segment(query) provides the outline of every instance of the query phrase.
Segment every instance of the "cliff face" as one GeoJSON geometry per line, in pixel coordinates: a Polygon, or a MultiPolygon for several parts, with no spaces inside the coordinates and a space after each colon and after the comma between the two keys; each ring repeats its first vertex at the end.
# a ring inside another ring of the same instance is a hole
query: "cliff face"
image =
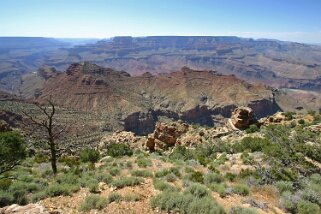
{"type": "Polygon", "coordinates": [[[131,77],[128,73],[105,68],[93,64],[87,63],[82,63],[72,64],[65,72],[51,78],[45,83],[39,100],[47,98],[51,96],[58,105],[75,109],[94,111],[110,115],[113,120],[119,121],[123,128],[128,131],[132,131],[138,134],[146,134],[153,131],[155,124],[159,117],[167,117],[175,120],[179,119],[189,123],[199,123],[205,125],[214,126],[217,116],[230,117],[231,113],[236,106],[250,106],[258,116],[265,116],[276,111],[278,106],[274,103],[273,92],[263,85],[253,85],[239,79],[232,75],[221,75],[214,71],[203,71],[193,70],[185,67],[178,71],[168,74],[163,74],[156,76],[146,73],[140,76],[131,77]]]}

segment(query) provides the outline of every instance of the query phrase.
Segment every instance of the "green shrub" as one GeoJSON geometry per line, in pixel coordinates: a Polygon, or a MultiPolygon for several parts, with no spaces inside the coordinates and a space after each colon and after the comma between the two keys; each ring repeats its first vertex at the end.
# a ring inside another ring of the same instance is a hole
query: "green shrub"
{"type": "Polygon", "coordinates": [[[113,167],[108,170],[111,175],[114,176],[119,175],[121,171],[122,170],[118,167],[113,167]]]}
{"type": "Polygon", "coordinates": [[[168,174],[165,178],[167,180],[165,181],[171,182],[175,182],[177,179],[176,175],[173,173],[168,174]]]}
{"type": "Polygon", "coordinates": [[[122,188],[126,186],[135,186],[140,184],[143,183],[144,180],[142,178],[134,177],[122,177],[115,180],[110,184],[113,186],[117,188],[122,188]]]}
{"type": "Polygon", "coordinates": [[[123,200],[127,202],[134,202],[139,201],[141,200],[141,196],[137,194],[130,193],[125,195],[124,194],[123,200]]]}
{"type": "Polygon", "coordinates": [[[156,179],[154,179],[153,182],[154,188],[161,191],[169,190],[173,191],[177,191],[177,188],[170,184],[162,180],[156,179]]]}
{"type": "Polygon", "coordinates": [[[208,196],[210,195],[210,191],[206,188],[206,186],[199,184],[192,184],[184,190],[184,194],[190,194],[194,196],[199,198],[203,197],[208,196]]]}
{"type": "Polygon", "coordinates": [[[248,150],[251,152],[256,152],[263,151],[263,149],[271,144],[269,140],[265,138],[253,137],[244,137],[240,143],[235,143],[232,147],[235,152],[242,152],[246,150],[248,150]]]}
{"type": "Polygon", "coordinates": [[[134,153],[133,152],[131,148],[126,144],[120,144],[112,143],[114,144],[109,144],[107,147],[107,155],[113,157],[130,156],[134,153]]]}
{"type": "Polygon", "coordinates": [[[6,191],[0,190],[0,207],[3,207],[11,204],[14,203],[14,198],[12,194],[13,193],[10,193],[6,191]]]}
{"type": "Polygon", "coordinates": [[[189,173],[184,177],[188,180],[193,182],[202,183],[204,182],[204,177],[202,173],[198,171],[194,171],[193,169],[193,171],[189,173]]]}
{"type": "Polygon", "coordinates": [[[204,178],[204,184],[209,185],[215,183],[220,183],[224,181],[224,178],[220,175],[216,173],[209,173],[205,175],[204,178]]]}
{"type": "Polygon", "coordinates": [[[35,162],[41,164],[39,163],[44,163],[49,161],[50,160],[48,156],[49,155],[46,155],[42,153],[39,153],[35,155],[34,160],[35,162]]]}
{"type": "Polygon", "coordinates": [[[295,118],[293,116],[296,114],[294,112],[290,112],[288,111],[284,113],[285,119],[286,120],[291,120],[295,118]]]}
{"type": "Polygon", "coordinates": [[[244,164],[252,165],[254,162],[254,160],[252,156],[249,156],[251,155],[247,152],[243,152],[241,156],[241,158],[244,164]]]}
{"type": "Polygon", "coordinates": [[[188,206],[187,213],[190,214],[202,214],[206,213],[225,214],[225,212],[223,208],[211,198],[209,197],[203,197],[205,198],[200,198],[192,201],[188,206]]]}
{"type": "Polygon", "coordinates": [[[255,124],[253,124],[249,126],[250,127],[246,129],[246,133],[254,133],[259,131],[260,130],[258,126],[255,124]]]}
{"type": "Polygon", "coordinates": [[[151,166],[152,166],[152,161],[150,159],[140,156],[138,158],[137,156],[136,162],[139,167],[141,167],[145,168],[151,166]]]}
{"type": "Polygon", "coordinates": [[[47,190],[42,190],[44,191],[37,192],[33,194],[32,195],[32,202],[34,202],[34,203],[44,199],[48,197],[48,195],[46,191],[47,190]]]}
{"type": "Polygon", "coordinates": [[[1,174],[10,170],[14,167],[19,164],[21,160],[25,159],[26,155],[26,146],[24,141],[22,137],[19,133],[13,132],[0,132],[0,158],[1,162],[0,167],[0,174],[1,174]]]}
{"type": "Polygon", "coordinates": [[[0,180],[0,190],[8,190],[11,184],[12,184],[12,180],[11,179],[3,178],[1,179],[0,180]]]}
{"type": "Polygon", "coordinates": [[[165,191],[160,194],[156,196],[151,199],[151,207],[155,209],[157,206],[161,210],[167,212],[176,212],[188,214],[199,214],[210,213],[221,214],[225,213],[222,207],[215,202],[213,198],[206,196],[201,198],[192,196],[191,194],[182,194],[178,192],[171,192],[165,191]]]}
{"type": "Polygon", "coordinates": [[[225,175],[225,177],[227,180],[232,182],[233,181],[236,179],[237,175],[229,172],[228,171],[225,175]]]}
{"type": "Polygon", "coordinates": [[[259,212],[254,208],[250,208],[238,207],[234,207],[230,209],[229,214],[259,214],[259,212]]]}
{"type": "Polygon", "coordinates": [[[250,191],[250,190],[246,185],[242,184],[237,184],[233,186],[233,192],[237,194],[245,196],[249,195],[250,191]]]}
{"type": "Polygon", "coordinates": [[[303,119],[299,119],[298,122],[299,124],[304,125],[305,124],[305,120],[303,119]]]}
{"type": "Polygon", "coordinates": [[[153,177],[153,173],[149,171],[145,170],[133,170],[132,172],[131,170],[131,174],[132,176],[141,177],[153,177]]]}
{"type": "Polygon", "coordinates": [[[79,182],[80,178],[79,176],[71,173],[65,173],[67,174],[63,174],[56,176],[56,178],[55,179],[57,183],[62,184],[74,184],[79,182]]]}
{"type": "Polygon", "coordinates": [[[172,168],[168,168],[160,170],[155,173],[155,177],[164,177],[171,173],[178,177],[182,176],[181,175],[179,168],[175,167],[170,167],[172,168]]]}
{"type": "Polygon", "coordinates": [[[96,174],[95,175],[95,179],[100,182],[105,182],[103,183],[109,184],[111,183],[113,179],[112,175],[104,173],[98,173],[96,174]]]}
{"type": "Polygon", "coordinates": [[[98,162],[99,158],[100,160],[100,155],[98,151],[93,149],[83,149],[85,150],[81,151],[80,156],[80,160],[83,162],[89,162],[94,163],[98,162]]]}
{"type": "Polygon", "coordinates": [[[302,200],[298,202],[297,206],[298,214],[320,214],[321,212],[321,211],[320,207],[316,204],[312,203],[308,201],[307,201],[302,200]]]}
{"type": "Polygon", "coordinates": [[[275,184],[281,194],[286,191],[292,192],[294,191],[293,184],[292,182],[286,181],[277,181],[279,182],[275,182],[277,183],[275,184]]]}
{"type": "Polygon", "coordinates": [[[212,184],[208,187],[213,191],[219,193],[220,197],[226,197],[227,193],[226,192],[226,186],[223,184],[212,184]]]}
{"type": "Polygon", "coordinates": [[[48,187],[46,192],[47,194],[48,195],[52,197],[63,195],[66,196],[70,196],[73,195],[71,194],[80,190],[80,186],[79,185],[65,184],[53,183],[48,187]]]}
{"type": "Polygon", "coordinates": [[[122,196],[118,193],[117,192],[113,192],[109,194],[107,199],[108,203],[116,202],[120,202],[122,200],[122,196]]]}
{"type": "Polygon", "coordinates": [[[68,156],[63,156],[65,157],[61,157],[59,160],[59,162],[63,163],[70,167],[79,166],[80,164],[79,158],[78,157],[68,156]]]}
{"type": "Polygon", "coordinates": [[[107,204],[107,199],[102,197],[98,195],[89,195],[91,196],[87,196],[84,201],[81,205],[80,207],[80,211],[88,212],[89,211],[93,209],[97,209],[100,210],[106,207],[108,203],[107,204]]]}
{"type": "Polygon", "coordinates": [[[174,148],[172,153],[170,154],[169,158],[173,160],[188,160],[193,159],[193,155],[191,151],[185,147],[181,145],[177,146],[174,147],[176,148],[174,148]]]}
{"type": "Polygon", "coordinates": [[[88,181],[86,185],[86,186],[89,190],[91,193],[95,193],[99,192],[99,184],[97,180],[92,179],[88,181]]]}

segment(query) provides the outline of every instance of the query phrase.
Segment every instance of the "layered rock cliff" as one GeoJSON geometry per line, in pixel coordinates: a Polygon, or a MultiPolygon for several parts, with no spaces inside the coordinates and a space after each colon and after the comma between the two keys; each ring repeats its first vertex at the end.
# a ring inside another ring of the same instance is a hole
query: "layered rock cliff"
{"type": "Polygon", "coordinates": [[[230,117],[232,111],[238,106],[247,106],[251,107],[256,115],[260,117],[273,113],[279,108],[274,100],[273,92],[268,88],[262,85],[253,85],[239,79],[232,75],[222,75],[214,71],[202,71],[194,70],[184,67],[180,70],[169,74],[161,74],[157,76],[146,73],[140,76],[131,76],[127,73],[123,71],[117,71],[107,68],[105,68],[86,62],[73,64],[65,72],[49,78],[44,85],[39,100],[45,99],[51,97],[58,105],[70,108],[88,111],[93,111],[109,115],[112,120],[120,122],[117,127],[128,131],[132,131],[138,134],[144,135],[153,131],[155,124],[159,117],[165,117],[175,120],[179,119],[188,123],[197,123],[210,126],[214,126],[217,121],[217,117],[230,117]]]}

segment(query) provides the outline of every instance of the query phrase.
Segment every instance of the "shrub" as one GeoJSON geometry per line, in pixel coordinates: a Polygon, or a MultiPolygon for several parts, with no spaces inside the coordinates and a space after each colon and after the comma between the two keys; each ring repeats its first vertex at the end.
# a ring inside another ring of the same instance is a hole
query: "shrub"
{"type": "Polygon", "coordinates": [[[260,130],[256,124],[253,124],[249,126],[250,127],[246,129],[246,133],[254,133],[259,131],[260,130]]]}
{"type": "Polygon", "coordinates": [[[151,203],[152,209],[157,207],[166,212],[175,212],[179,211],[180,213],[191,214],[197,214],[210,213],[221,214],[225,213],[222,207],[217,204],[212,198],[208,196],[200,198],[196,197],[190,194],[182,194],[178,192],[170,192],[166,191],[152,198],[151,203]]]}
{"type": "Polygon", "coordinates": [[[131,170],[131,174],[132,176],[143,177],[153,177],[153,173],[149,171],[145,170],[133,170],[132,172],[131,170]]]}
{"type": "Polygon", "coordinates": [[[0,207],[3,207],[11,204],[14,203],[14,198],[12,194],[13,193],[10,193],[6,191],[0,190],[0,207]]]}
{"type": "Polygon", "coordinates": [[[40,200],[47,198],[48,196],[47,192],[45,190],[43,191],[37,192],[33,194],[32,195],[32,202],[34,202],[34,203],[39,201],[40,200]]]}
{"type": "Polygon", "coordinates": [[[80,207],[80,211],[84,211],[87,212],[93,209],[97,209],[100,210],[106,207],[108,203],[107,204],[107,199],[102,197],[98,195],[89,195],[91,196],[87,196],[84,201],[81,205],[80,207]]]}
{"type": "Polygon", "coordinates": [[[113,167],[108,170],[111,175],[114,176],[119,175],[121,171],[119,167],[113,167]]]}
{"type": "Polygon", "coordinates": [[[169,182],[173,182],[177,180],[177,178],[175,174],[173,173],[171,173],[167,175],[165,179],[169,182]]]}
{"type": "Polygon", "coordinates": [[[79,166],[80,164],[79,158],[78,157],[68,156],[63,156],[65,157],[61,157],[59,160],[59,162],[64,163],[68,166],[70,167],[79,166]]]}
{"type": "Polygon", "coordinates": [[[240,143],[235,143],[232,147],[235,152],[242,152],[246,150],[248,150],[251,152],[263,151],[263,149],[271,144],[269,140],[265,138],[253,137],[244,137],[240,143]]]}
{"type": "Polygon", "coordinates": [[[229,172],[228,171],[225,175],[225,178],[229,181],[234,181],[236,179],[237,175],[229,172]]]}
{"type": "Polygon", "coordinates": [[[194,196],[199,198],[203,197],[208,196],[210,195],[210,191],[203,185],[197,184],[193,184],[191,185],[184,190],[184,194],[190,194],[194,196]]]}
{"type": "Polygon", "coordinates": [[[145,168],[151,166],[152,166],[152,161],[149,159],[142,156],[138,156],[140,157],[137,157],[136,162],[139,167],[141,167],[145,168]]]}
{"type": "Polygon", "coordinates": [[[305,123],[305,120],[304,119],[300,119],[299,121],[298,119],[298,123],[302,125],[306,124],[305,123]]]}
{"type": "Polygon", "coordinates": [[[113,192],[108,195],[108,200],[107,198],[108,202],[108,203],[115,202],[120,202],[122,200],[122,196],[118,193],[117,192],[113,192]]]}
{"type": "Polygon", "coordinates": [[[317,214],[321,213],[321,211],[320,207],[316,204],[312,203],[308,201],[307,201],[302,200],[298,202],[297,206],[298,214],[311,214],[313,213],[317,214]]]}
{"type": "Polygon", "coordinates": [[[105,182],[103,183],[109,184],[111,183],[113,179],[112,175],[104,173],[97,173],[95,176],[96,180],[100,182],[105,182]]]}
{"type": "Polygon", "coordinates": [[[156,179],[154,179],[153,182],[154,188],[161,191],[169,190],[173,191],[177,191],[177,188],[170,184],[162,180],[156,179]]]}
{"type": "Polygon", "coordinates": [[[133,152],[131,148],[126,144],[120,144],[112,143],[114,144],[109,144],[107,147],[107,155],[113,157],[130,156],[134,153],[133,152]]]}
{"type": "Polygon", "coordinates": [[[89,162],[94,163],[98,162],[99,158],[100,160],[100,155],[98,151],[93,149],[87,149],[83,150],[80,154],[80,160],[83,162],[89,162]]]}
{"type": "Polygon", "coordinates": [[[226,197],[227,193],[226,192],[226,188],[224,184],[211,184],[209,187],[211,190],[216,192],[219,193],[220,197],[226,197]]]}
{"type": "Polygon", "coordinates": [[[296,114],[294,112],[290,112],[288,111],[284,113],[285,119],[286,120],[291,120],[295,117],[292,116],[296,114]]]}
{"type": "Polygon", "coordinates": [[[86,186],[89,190],[91,193],[97,193],[99,190],[99,185],[97,180],[92,179],[88,181],[86,185],[86,186]]]}
{"type": "Polygon", "coordinates": [[[233,191],[234,193],[245,196],[249,195],[250,191],[250,190],[246,185],[242,184],[236,184],[235,186],[234,184],[233,191]]]}
{"type": "Polygon", "coordinates": [[[292,182],[286,181],[277,181],[279,182],[275,182],[277,183],[275,184],[281,194],[286,191],[292,192],[294,191],[293,184],[292,182]]]}
{"type": "Polygon", "coordinates": [[[115,180],[110,184],[113,186],[117,188],[122,188],[126,186],[133,186],[141,184],[144,180],[142,178],[134,177],[124,177],[120,178],[116,180],[115,180]]]}
{"type": "Polygon", "coordinates": [[[210,213],[221,214],[225,214],[225,212],[223,208],[215,202],[212,198],[208,197],[204,197],[204,198],[197,199],[192,201],[188,206],[187,213],[190,214],[199,214],[210,213]]]}
{"type": "Polygon", "coordinates": [[[0,167],[0,174],[1,174],[10,170],[17,165],[26,157],[26,152],[25,143],[21,136],[18,133],[14,132],[0,132],[0,158],[1,162],[0,167]]]}
{"type": "Polygon", "coordinates": [[[174,148],[172,153],[171,153],[169,157],[171,158],[169,159],[176,160],[188,160],[193,159],[193,155],[191,151],[185,147],[181,145],[179,145],[174,148]]]}
{"type": "Polygon", "coordinates": [[[141,200],[141,196],[136,194],[130,193],[131,194],[126,194],[123,198],[124,201],[129,202],[134,202],[139,201],[141,200]]]}
{"type": "Polygon", "coordinates": [[[12,184],[12,180],[11,179],[3,178],[1,179],[0,180],[0,190],[8,190],[11,184],[12,184]]]}
{"type": "Polygon", "coordinates": [[[259,214],[257,210],[254,208],[250,208],[238,207],[234,207],[230,209],[229,214],[259,214]]]}
{"type": "Polygon", "coordinates": [[[155,177],[164,177],[171,173],[178,177],[182,176],[181,175],[179,169],[176,167],[170,167],[172,168],[168,168],[160,170],[155,173],[155,177]]]}
{"type": "Polygon", "coordinates": [[[79,176],[71,173],[65,173],[67,174],[62,174],[57,176],[55,179],[57,183],[62,184],[71,184],[78,183],[80,178],[79,176]]]}
{"type": "Polygon", "coordinates": [[[247,152],[243,152],[241,156],[241,158],[244,164],[252,165],[254,162],[254,160],[252,156],[249,156],[251,155],[247,152]]]}
{"type": "Polygon", "coordinates": [[[193,171],[186,175],[185,178],[186,178],[190,181],[199,183],[203,183],[204,179],[204,177],[202,173],[198,171],[194,171],[193,169],[193,171]]]}
{"type": "Polygon", "coordinates": [[[40,154],[36,154],[34,158],[34,160],[35,162],[40,164],[41,163],[48,162],[49,161],[49,157],[48,156],[43,154],[44,153],[38,153],[40,154]]]}
{"type": "Polygon", "coordinates": [[[63,195],[66,196],[71,196],[72,194],[73,193],[79,191],[80,187],[79,185],[64,184],[52,183],[47,189],[47,195],[51,196],[52,197],[63,195]]]}
{"type": "Polygon", "coordinates": [[[209,173],[205,175],[204,178],[204,184],[209,185],[213,183],[220,183],[224,181],[223,177],[220,175],[216,173],[209,173]]]}

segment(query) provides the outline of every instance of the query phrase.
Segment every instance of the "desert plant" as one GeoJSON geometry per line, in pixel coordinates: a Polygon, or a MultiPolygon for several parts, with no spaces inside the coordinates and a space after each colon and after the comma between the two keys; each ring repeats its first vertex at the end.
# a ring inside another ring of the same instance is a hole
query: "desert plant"
{"type": "Polygon", "coordinates": [[[26,154],[25,143],[21,136],[16,132],[1,132],[0,135],[0,174],[2,174],[13,169],[16,166],[20,164],[22,160],[26,157],[26,154]]]}
{"type": "Polygon", "coordinates": [[[81,151],[80,156],[80,160],[83,162],[88,162],[95,163],[100,159],[100,155],[98,151],[94,149],[88,149],[88,148],[81,151]]]}
{"type": "Polygon", "coordinates": [[[237,207],[232,207],[229,211],[228,213],[231,214],[259,214],[259,213],[255,208],[251,208],[237,207]]]}
{"type": "Polygon", "coordinates": [[[126,186],[135,186],[141,184],[144,180],[142,178],[134,177],[122,177],[115,180],[111,183],[111,186],[118,188],[122,188],[126,186]]]}
{"type": "Polygon", "coordinates": [[[145,170],[133,170],[132,172],[131,170],[131,174],[132,176],[141,177],[153,177],[153,173],[149,171],[145,170]]]}
{"type": "Polygon", "coordinates": [[[237,194],[245,196],[249,195],[250,191],[250,190],[246,185],[242,184],[235,184],[233,187],[233,192],[237,194]]]}
{"type": "Polygon", "coordinates": [[[89,195],[91,196],[87,196],[84,201],[81,205],[80,207],[80,211],[88,212],[89,211],[93,209],[97,209],[100,210],[106,207],[108,203],[107,204],[107,199],[102,197],[98,195],[89,195]]]}
{"type": "Polygon", "coordinates": [[[321,211],[320,207],[316,204],[312,203],[308,201],[307,201],[302,200],[298,202],[297,206],[298,214],[313,214],[311,213],[320,214],[321,212],[321,211]]]}
{"type": "Polygon", "coordinates": [[[118,193],[117,192],[113,192],[109,194],[107,199],[108,203],[116,202],[120,202],[122,200],[122,196],[118,193]]]}
{"type": "Polygon", "coordinates": [[[112,143],[107,146],[107,155],[113,157],[130,156],[134,153],[133,152],[129,145],[125,144],[120,144],[112,143]]]}
{"type": "Polygon", "coordinates": [[[206,186],[199,184],[195,184],[197,183],[193,184],[192,184],[184,190],[184,194],[190,194],[196,197],[200,197],[199,198],[203,197],[208,196],[210,195],[210,191],[206,188],[206,186]]]}

